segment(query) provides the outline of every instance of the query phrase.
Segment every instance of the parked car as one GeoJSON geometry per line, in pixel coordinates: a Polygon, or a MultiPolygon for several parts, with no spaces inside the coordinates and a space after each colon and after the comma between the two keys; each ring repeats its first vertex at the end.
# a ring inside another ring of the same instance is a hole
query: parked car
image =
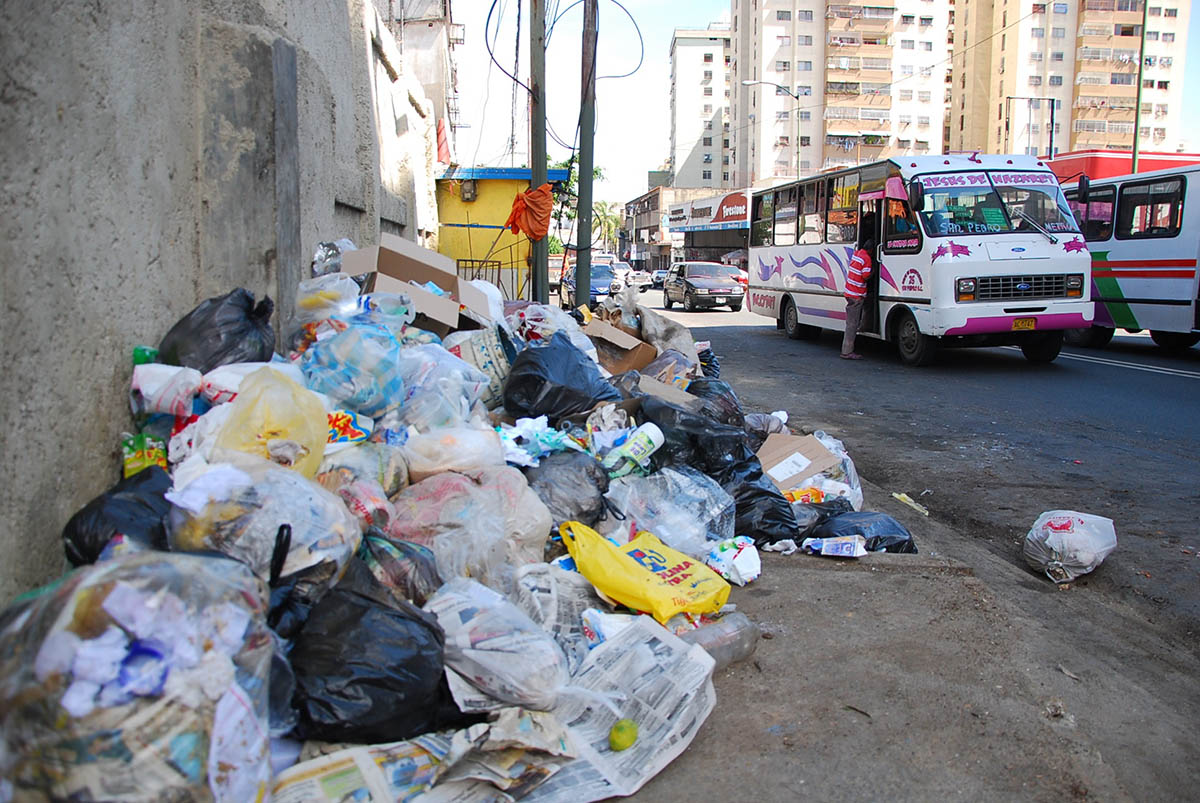
{"type": "Polygon", "coordinates": [[[710,262],[681,262],[673,265],[664,283],[663,307],[670,310],[675,302],[681,302],[687,310],[708,309],[717,306],[728,306],[733,312],[742,309],[745,291],[739,279],[739,269],[733,266],[710,262]]]}
{"type": "MultiPolygon", "coordinates": [[[[594,308],[602,298],[620,291],[624,285],[616,277],[611,266],[607,264],[592,264],[590,270],[590,291],[588,303],[590,308],[594,308]]],[[[563,306],[567,308],[574,308],[580,304],[576,299],[576,282],[573,269],[570,274],[563,277],[560,288],[560,298],[563,306]]]]}
{"type": "Polygon", "coordinates": [[[669,271],[665,269],[659,269],[651,272],[651,288],[662,288],[669,271]]]}
{"type": "Polygon", "coordinates": [[[626,286],[636,286],[639,292],[643,292],[651,287],[652,283],[651,275],[647,272],[638,270],[631,270],[627,275],[625,282],[626,286]]]}

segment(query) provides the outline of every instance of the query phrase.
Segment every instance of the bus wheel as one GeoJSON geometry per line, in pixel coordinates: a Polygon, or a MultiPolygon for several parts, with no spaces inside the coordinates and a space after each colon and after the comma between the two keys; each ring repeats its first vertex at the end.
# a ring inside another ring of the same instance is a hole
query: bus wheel
{"type": "Polygon", "coordinates": [[[1064,341],[1070,345],[1089,348],[1104,348],[1112,339],[1116,330],[1102,326],[1093,326],[1085,329],[1073,329],[1064,331],[1064,341]]]}
{"type": "Polygon", "coordinates": [[[1166,350],[1175,351],[1183,351],[1192,347],[1200,341],[1200,334],[1151,330],[1151,338],[1155,344],[1166,350]]]}
{"type": "Polygon", "coordinates": [[[1063,331],[1047,333],[1036,339],[1024,343],[1020,346],[1024,355],[1029,362],[1043,364],[1053,362],[1060,353],[1064,338],[1063,331]]]}
{"type": "Polygon", "coordinates": [[[783,314],[783,322],[782,327],[789,339],[798,340],[804,339],[809,336],[808,327],[799,323],[797,310],[790,298],[785,298],[783,314]]]}
{"type": "Polygon", "coordinates": [[[904,312],[897,326],[895,340],[901,360],[905,365],[917,367],[929,365],[934,361],[938,348],[937,340],[933,337],[920,332],[917,322],[911,312],[904,312]]]}

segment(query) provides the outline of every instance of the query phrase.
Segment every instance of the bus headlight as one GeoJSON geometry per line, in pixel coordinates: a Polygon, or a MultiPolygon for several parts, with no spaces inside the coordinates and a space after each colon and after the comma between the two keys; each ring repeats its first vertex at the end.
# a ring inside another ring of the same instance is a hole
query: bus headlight
{"type": "Polygon", "coordinates": [[[1083,276],[1080,274],[1066,276],[1066,296],[1078,298],[1082,297],[1083,291],[1083,276]]]}
{"type": "Polygon", "coordinates": [[[958,302],[969,301],[974,301],[976,297],[976,278],[960,278],[956,280],[956,299],[958,302]]]}

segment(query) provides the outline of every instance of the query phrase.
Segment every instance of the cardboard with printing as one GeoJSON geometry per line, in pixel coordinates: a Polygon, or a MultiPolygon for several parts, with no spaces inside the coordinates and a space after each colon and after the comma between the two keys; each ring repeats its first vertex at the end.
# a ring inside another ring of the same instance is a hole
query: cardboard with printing
{"type": "Polygon", "coordinates": [[[581,329],[596,345],[600,365],[613,374],[618,374],[631,370],[640,370],[654,360],[658,353],[655,347],[627,334],[614,326],[595,317],[581,329]]]}
{"type": "Polygon", "coordinates": [[[794,489],[804,480],[835,467],[840,463],[840,459],[826,448],[817,438],[811,435],[801,436],[775,433],[769,435],[757,453],[764,472],[782,492],[794,489]]]}
{"type": "Polygon", "coordinates": [[[479,320],[490,321],[488,300],[486,294],[457,275],[455,260],[396,236],[381,233],[380,245],[343,253],[342,271],[351,275],[368,274],[368,279],[363,292],[405,293],[412,298],[417,315],[414,325],[443,336],[454,330],[468,330],[482,328],[479,320]],[[422,286],[429,281],[450,295],[440,295],[422,286]],[[469,310],[471,315],[463,314],[462,308],[469,310]]]}

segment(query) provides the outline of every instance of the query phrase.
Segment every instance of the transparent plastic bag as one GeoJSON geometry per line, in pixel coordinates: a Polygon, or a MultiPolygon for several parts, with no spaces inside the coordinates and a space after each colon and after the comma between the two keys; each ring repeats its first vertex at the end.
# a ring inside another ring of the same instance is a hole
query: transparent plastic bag
{"type": "Polygon", "coordinates": [[[474,429],[461,427],[435,430],[431,432],[410,437],[402,449],[409,468],[410,481],[417,482],[443,472],[468,470],[493,466],[503,466],[505,462],[501,441],[496,432],[490,429],[474,429]]]}
{"type": "Polygon", "coordinates": [[[351,325],[344,331],[316,343],[303,354],[302,365],[309,388],[328,396],[342,406],[377,419],[389,410],[399,406],[404,398],[404,385],[400,373],[400,345],[386,327],[377,324],[351,325]]]}
{"type": "Polygon", "coordinates": [[[190,415],[196,395],[200,390],[203,378],[200,372],[191,368],[153,363],[147,363],[134,366],[130,389],[130,407],[135,416],[151,413],[163,413],[178,417],[190,415]]]}
{"type": "Polygon", "coordinates": [[[359,285],[348,275],[341,273],[329,273],[300,282],[296,294],[296,323],[301,324],[314,322],[352,312],[355,308],[360,291],[359,285]]]}
{"type": "Polygon", "coordinates": [[[327,414],[320,398],[271,368],[262,368],[241,382],[237,398],[229,404],[230,410],[215,438],[214,447],[248,453],[294,469],[306,477],[314,477],[323,457],[329,430],[327,414]]]}
{"type": "Polygon", "coordinates": [[[327,456],[320,465],[316,479],[327,490],[334,491],[346,484],[358,480],[369,480],[379,483],[389,500],[409,484],[408,468],[402,451],[397,447],[371,441],[357,444],[327,456]]]}
{"type": "Polygon", "coordinates": [[[220,557],[144,552],[76,570],[31,600],[6,612],[0,638],[0,774],[16,800],[256,800],[269,794],[268,697],[272,642],[265,620],[266,587],[245,566],[220,557]]]}
{"type": "Polygon", "coordinates": [[[381,530],[371,529],[364,537],[359,554],[376,579],[394,595],[420,606],[443,584],[433,552],[426,547],[412,542],[389,538],[381,530]]]}
{"type": "Polygon", "coordinates": [[[480,401],[489,409],[500,407],[503,402],[503,385],[511,369],[511,364],[517,354],[508,337],[498,325],[486,329],[450,333],[442,342],[449,352],[482,371],[489,379],[489,384],[480,396],[480,401]]]}
{"type": "Polygon", "coordinates": [[[853,462],[841,441],[819,430],[812,434],[829,450],[841,459],[839,465],[797,483],[797,487],[811,486],[822,492],[826,502],[832,497],[843,496],[848,498],[856,511],[862,510],[864,499],[861,484],[853,462]]]}
{"type": "Polygon", "coordinates": [[[327,274],[341,271],[341,257],[345,252],[358,250],[353,241],[347,238],[342,238],[335,241],[324,241],[317,244],[311,263],[311,276],[317,277],[327,274]]]}
{"type": "MultiPolygon", "coordinates": [[[[490,708],[516,705],[537,710],[550,710],[557,702],[560,690],[569,683],[566,657],[552,636],[543,630],[518,608],[498,593],[469,579],[456,578],[449,581],[427,601],[423,609],[436,615],[446,635],[445,660],[447,667],[495,702],[490,708]]],[[[451,689],[462,707],[463,701],[451,675],[451,689]]]]}
{"type": "Polygon", "coordinates": [[[606,496],[626,517],[625,527],[631,536],[642,530],[651,532],[668,546],[702,560],[708,555],[715,542],[733,538],[736,513],[736,502],[716,481],[693,469],[684,467],[677,470],[668,468],[646,477],[625,477],[613,482],[606,496]]]}
{"type": "Polygon", "coordinates": [[[543,560],[546,541],[552,531],[553,523],[550,511],[530,486],[521,471],[512,467],[504,466],[462,472],[477,482],[501,509],[505,519],[504,532],[507,561],[513,568],[543,560]]]}
{"type": "Polygon", "coordinates": [[[214,463],[184,486],[166,494],[173,506],[167,518],[168,543],[173,551],[215,550],[246,563],[259,577],[269,577],[281,525],[291,526],[291,543],[278,576],[285,577],[318,564],[333,564],[330,583],[336,580],[359,544],[362,529],[340,498],[297,473],[264,461],[245,459],[235,463],[214,463]]]}
{"type": "Polygon", "coordinates": [[[560,332],[592,361],[598,364],[599,357],[595,346],[570,314],[555,306],[536,304],[529,304],[506,313],[506,319],[511,329],[528,343],[540,340],[548,340],[556,333],[560,332]]]}
{"type": "Polygon", "coordinates": [[[401,418],[419,430],[423,431],[460,425],[468,419],[472,407],[489,387],[490,379],[485,373],[452,354],[441,345],[430,344],[405,347],[400,354],[400,370],[406,393],[404,404],[400,409],[401,418]]]}
{"type": "Polygon", "coordinates": [[[1023,554],[1028,565],[1057,583],[1068,583],[1098,567],[1118,546],[1113,520],[1101,516],[1066,510],[1046,511],[1037,519],[1024,539],[1023,554]]]}
{"type": "Polygon", "coordinates": [[[299,366],[285,362],[247,362],[222,365],[203,375],[199,393],[211,404],[216,405],[232,401],[238,394],[242,382],[251,375],[264,368],[269,368],[282,374],[301,386],[305,385],[305,378],[299,366]]]}
{"type": "Polygon", "coordinates": [[[336,493],[343,501],[350,512],[355,516],[364,532],[371,526],[385,528],[395,516],[394,510],[379,483],[369,479],[359,479],[343,485],[337,489],[336,493]]]}
{"type": "Polygon", "coordinates": [[[610,488],[609,476],[598,460],[586,453],[576,452],[565,452],[542,458],[538,466],[525,469],[525,476],[530,486],[550,511],[555,529],[564,522],[574,520],[593,526],[605,513],[604,495],[610,488]]]}

